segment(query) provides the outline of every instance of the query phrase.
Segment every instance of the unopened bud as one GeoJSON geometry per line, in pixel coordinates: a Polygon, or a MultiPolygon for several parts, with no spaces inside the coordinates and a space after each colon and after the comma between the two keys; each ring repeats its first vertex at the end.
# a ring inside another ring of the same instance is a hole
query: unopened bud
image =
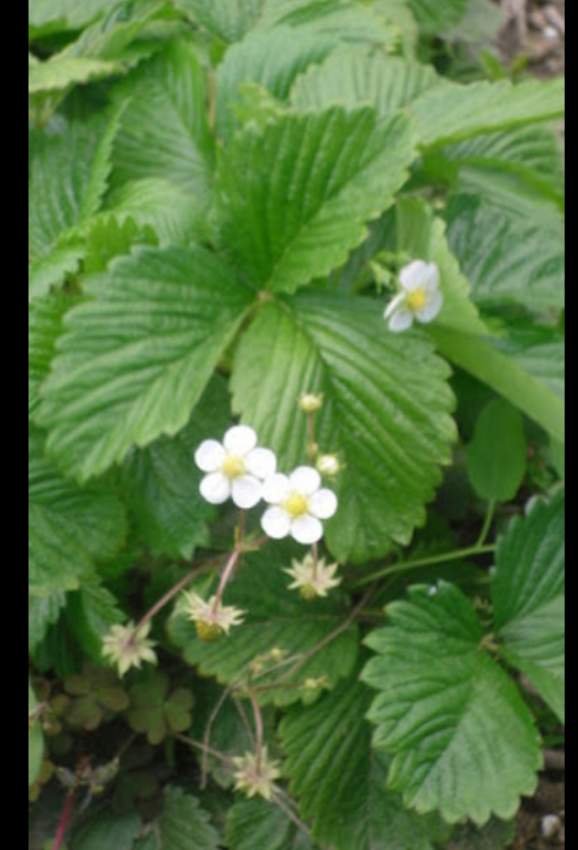
{"type": "Polygon", "coordinates": [[[334,477],[341,471],[342,467],[336,455],[328,454],[323,454],[318,457],[316,464],[317,469],[321,475],[328,477],[334,477]]]}
{"type": "Polygon", "coordinates": [[[321,408],[323,401],[323,397],[321,394],[317,395],[309,393],[302,395],[299,401],[299,406],[302,411],[306,413],[315,413],[321,408]]]}

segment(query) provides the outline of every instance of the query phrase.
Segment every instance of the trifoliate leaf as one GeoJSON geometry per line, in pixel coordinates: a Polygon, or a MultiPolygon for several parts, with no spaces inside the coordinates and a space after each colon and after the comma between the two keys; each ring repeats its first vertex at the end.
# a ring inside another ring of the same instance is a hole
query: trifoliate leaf
{"type": "Polygon", "coordinates": [[[296,39],[294,30],[286,26],[262,32],[255,32],[229,49],[217,71],[216,84],[217,90],[216,109],[217,127],[220,135],[228,139],[238,123],[235,119],[235,105],[239,98],[240,87],[249,83],[258,83],[274,96],[283,101],[287,99],[292,84],[308,67],[322,61],[336,44],[334,39],[309,32],[305,29],[296,39]]]}
{"type": "Polygon", "coordinates": [[[29,697],[28,701],[29,721],[28,750],[28,760],[29,786],[34,783],[41,769],[44,750],[44,741],[38,713],[38,703],[35,693],[29,683],[29,697]]]}
{"type": "Polygon", "coordinates": [[[201,808],[198,800],[193,796],[174,786],[170,786],[165,791],[163,812],[158,820],[154,822],[151,834],[137,845],[138,850],[217,850],[220,846],[219,835],[211,823],[207,812],[201,808]]]}
{"type": "Polygon", "coordinates": [[[434,354],[423,330],[398,335],[388,332],[381,310],[372,300],[342,296],[302,294],[293,299],[264,305],[243,337],[236,352],[232,380],[233,406],[258,432],[262,442],[277,451],[280,465],[288,469],[306,461],[307,421],[297,404],[302,393],[324,393],[324,404],[316,419],[316,439],[324,452],[338,453],[345,466],[332,486],[340,499],[337,515],[325,524],[327,545],[335,558],[362,561],[385,554],[393,541],[408,543],[414,528],[425,523],[425,507],[441,478],[439,465],[448,462],[455,426],[449,415],[454,401],[447,383],[448,369],[434,354]]]}
{"type": "Polygon", "coordinates": [[[440,277],[440,288],[443,295],[443,305],[439,314],[435,319],[435,324],[472,334],[487,334],[487,329],[470,298],[470,284],[461,272],[458,262],[447,245],[444,222],[434,217],[430,206],[421,200],[402,198],[396,207],[397,239],[398,250],[405,252],[408,256],[435,262],[438,268],[440,277]]]}
{"type": "Polygon", "coordinates": [[[174,435],[185,425],[218,360],[236,330],[251,300],[252,292],[239,284],[233,272],[214,254],[194,245],[187,249],[137,247],[130,256],[115,259],[104,274],[89,279],[84,290],[94,299],[70,311],[65,318],[65,333],[58,339],[58,351],[52,374],[45,383],[38,418],[51,428],[46,448],[83,481],[122,459],[132,445],[144,446],[163,434],[174,435]]]}
{"type": "Polygon", "coordinates": [[[315,850],[306,831],[295,824],[279,806],[261,799],[254,799],[236,802],[227,812],[226,831],[227,846],[232,850],[255,850],[255,847],[265,847],[269,850],[315,850]]]}
{"type": "Polygon", "coordinates": [[[188,424],[173,438],[162,437],[145,449],[131,451],[122,469],[123,488],[141,538],[154,555],[190,558],[196,546],[209,544],[207,521],[215,516],[216,511],[200,496],[199,485],[202,474],[194,462],[194,452],[203,440],[224,433],[230,418],[226,382],[216,375],[209,384],[196,407],[188,424]]]}
{"type": "Polygon", "coordinates": [[[404,182],[414,153],[407,121],[401,114],[381,121],[369,106],[349,111],[334,106],[324,112],[301,115],[288,115],[270,123],[261,131],[251,124],[239,131],[222,156],[219,168],[221,196],[221,242],[251,282],[271,291],[292,291],[316,277],[323,276],[345,261],[350,250],[360,244],[367,234],[366,222],[378,217],[392,203],[394,194],[404,182]]]}
{"type": "Polygon", "coordinates": [[[90,731],[96,729],[103,720],[107,712],[119,712],[125,710],[129,704],[128,696],[119,683],[116,675],[111,669],[100,667],[95,667],[85,664],[80,674],[74,674],[65,678],[64,685],[66,692],[74,698],[66,711],[66,721],[69,725],[90,731]]]}
{"type": "Polygon", "coordinates": [[[129,690],[131,705],[126,717],[133,731],[146,734],[150,744],[158,745],[168,734],[185,731],[191,724],[191,710],[193,703],[192,693],[188,689],[178,688],[169,693],[170,685],[169,678],[164,672],[147,668],[129,690]]]}
{"type": "Polygon", "coordinates": [[[102,640],[112,625],[124,622],[126,618],[123,612],[119,609],[117,600],[112,593],[96,581],[86,579],[79,590],[68,594],[65,615],[70,630],[87,656],[91,658],[96,664],[103,664],[102,647],[102,640]]]}
{"type": "Polygon", "coordinates": [[[177,605],[168,626],[171,640],[182,649],[186,662],[199,666],[202,675],[213,675],[222,683],[246,683],[251,662],[255,662],[262,674],[255,681],[260,702],[267,704],[287,705],[307,695],[306,680],[323,678],[324,687],[332,687],[337,680],[350,672],[357,654],[357,626],[353,623],[347,624],[349,605],[345,595],[335,590],[325,599],[305,601],[294,591],[288,589],[289,579],[281,569],[291,565],[291,558],[303,556],[303,549],[294,543],[274,542],[259,552],[245,555],[235,579],[225,593],[225,604],[235,606],[247,612],[243,624],[234,627],[229,636],[222,635],[215,641],[205,642],[198,638],[194,624],[177,605]],[[261,656],[267,656],[275,648],[281,650],[279,662],[260,662],[261,656]]]}
{"type": "Polygon", "coordinates": [[[499,349],[499,343],[494,346],[493,339],[483,339],[437,326],[433,322],[427,330],[435,341],[439,351],[455,364],[492,388],[541,426],[558,441],[564,443],[564,402],[541,382],[535,378],[514,359],[503,354],[499,349]]]}
{"type": "Polygon", "coordinates": [[[483,647],[483,631],[471,604],[455,586],[440,581],[433,589],[418,584],[409,590],[409,599],[389,604],[387,613],[391,626],[371,632],[364,641],[379,654],[366,665],[361,679],[378,691],[367,717],[376,725],[373,741],[375,747],[392,755],[388,785],[403,794],[404,803],[422,813],[438,809],[445,820],[453,824],[466,816],[481,826],[494,814],[504,819],[511,818],[518,808],[520,795],[534,793],[542,760],[539,737],[531,715],[514,684],[483,647]]]}
{"type": "Polygon", "coordinates": [[[553,220],[538,224],[524,222],[483,203],[479,198],[471,195],[456,195],[446,209],[449,242],[473,287],[472,296],[477,303],[489,305],[502,305],[505,301],[540,310],[549,307],[561,307],[564,302],[564,249],[561,230],[553,220]]]}
{"type": "Polygon", "coordinates": [[[512,521],[506,533],[499,538],[496,553],[496,568],[492,578],[492,594],[496,630],[504,642],[504,656],[530,679],[554,711],[562,718],[564,711],[564,492],[560,490],[549,501],[537,500],[524,518],[518,517],[512,521]]]}
{"type": "Polygon", "coordinates": [[[466,448],[466,460],[469,478],[478,496],[484,499],[494,501],[509,501],[514,498],[522,482],[526,469],[527,448],[522,418],[521,414],[506,401],[499,399],[491,401],[484,407],[477,420],[472,440],[466,448]]]}
{"type": "Polygon", "coordinates": [[[30,433],[29,503],[29,518],[30,586],[32,594],[44,596],[63,590],[77,589],[81,578],[91,573],[95,559],[105,559],[114,555],[123,542],[125,534],[125,518],[123,508],[115,494],[100,483],[81,488],[61,475],[53,464],[43,456],[43,438],[34,430],[30,433]]]}
{"type": "Polygon", "coordinates": [[[204,202],[209,202],[212,160],[212,139],[207,125],[205,102],[206,92],[204,74],[193,47],[187,42],[174,40],[156,56],[141,65],[119,84],[115,96],[121,101],[130,98],[115,145],[113,183],[115,187],[128,181],[145,178],[160,178],[169,180],[204,202]]]}
{"type": "Polygon", "coordinates": [[[284,773],[290,780],[291,791],[297,796],[302,817],[311,824],[313,837],[323,846],[329,845],[337,850],[372,850],[383,847],[398,850],[432,850],[434,838],[440,841],[445,832],[435,816],[423,817],[406,810],[399,795],[385,789],[387,759],[370,749],[371,728],[365,717],[371,698],[371,692],[356,679],[349,679],[310,707],[290,710],[281,722],[280,735],[287,758],[284,763],[284,773]]]}
{"type": "Polygon", "coordinates": [[[352,108],[358,107],[360,102],[369,101],[380,115],[386,116],[409,104],[425,91],[438,83],[439,78],[431,67],[397,57],[385,55],[361,46],[347,46],[333,52],[320,64],[313,65],[298,77],[291,90],[290,101],[293,106],[301,110],[326,108],[337,103],[352,108]]]}
{"type": "Polygon", "coordinates": [[[482,81],[465,85],[447,81],[425,92],[411,104],[409,110],[415,121],[419,143],[425,147],[445,145],[481,134],[505,130],[533,123],[546,121],[562,116],[564,105],[564,84],[562,78],[554,78],[548,81],[529,79],[514,85],[508,81],[492,82],[482,81]]]}
{"type": "Polygon", "coordinates": [[[134,842],[141,829],[142,824],[139,815],[134,812],[123,814],[117,814],[101,810],[96,813],[74,833],[70,845],[70,850],[104,850],[104,848],[114,848],[114,850],[133,850],[134,842]]]}

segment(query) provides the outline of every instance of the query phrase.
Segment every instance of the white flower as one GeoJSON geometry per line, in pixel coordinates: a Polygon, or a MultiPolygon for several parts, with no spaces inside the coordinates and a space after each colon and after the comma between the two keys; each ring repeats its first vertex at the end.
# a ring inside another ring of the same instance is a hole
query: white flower
{"type": "Polygon", "coordinates": [[[156,644],[147,638],[151,625],[150,621],[137,629],[132,621],[125,625],[113,625],[103,639],[102,655],[118,667],[119,676],[121,677],[133,666],[140,669],[142,661],[156,664],[158,660],[152,647],[156,644]]]}
{"type": "Polygon", "coordinates": [[[337,497],[330,489],[320,489],[321,478],[317,470],[308,466],[300,466],[290,476],[276,474],[267,479],[263,486],[263,499],[272,505],[262,516],[261,523],[263,530],[273,539],[281,539],[290,534],[295,540],[303,544],[311,544],[317,542],[323,535],[322,519],[327,519],[334,515],[337,509],[337,497]]]}
{"type": "Polygon", "coordinates": [[[259,757],[253,753],[247,753],[242,756],[237,756],[232,759],[236,769],[234,773],[235,789],[243,791],[249,797],[259,795],[270,801],[275,789],[274,780],[281,775],[277,761],[268,760],[267,747],[263,746],[259,757]]]}
{"type": "Polygon", "coordinates": [[[341,579],[333,577],[339,564],[326,565],[323,558],[316,561],[313,555],[309,554],[300,562],[293,558],[291,567],[283,570],[295,580],[289,585],[289,589],[298,589],[303,598],[308,600],[318,597],[325,597],[328,591],[339,584],[341,579]]]}
{"type": "Polygon", "coordinates": [[[202,441],[195,454],[195,462],[200,469],[207,473],[200,482],[200,492],[205,499],[212,504],[222,504],[230,497],[239,508],[246,509],[254,507],[261,498],[263,480],[273,474],[276,468],[276,457],[270,449],[256,447],[257,435],[253,429],[244,425],[238,425],[229,429],[224,436],[222,444],[213,439],[202,441]]]}
{"type": "Polygon", "coordinates": [[[223,633],[228,634],[231,627],[242,623],[246,612],[233,606],[224,606],[220,604],[215,605],[216,595],[212,595],[207,602],[197,593],[190,591],[184,591],[179,602],[179,610],[195,623],[198,636],[203,640],[208,641],[216,639],[223,633]]]}
{"type": "Polygon", "coordinates": [[[443,296],[439,288],[439,272],[435,263],[427,263],[421,260],[415,260],[401,269],[400,276],[401,291],[389,304],[384,313],[384,318],[388,320],[388,328],[394,332],[400,332],[407,329],[412,325],[414,318],[423,323],[428,323],[436,317],[442,307],[443,296]]]}

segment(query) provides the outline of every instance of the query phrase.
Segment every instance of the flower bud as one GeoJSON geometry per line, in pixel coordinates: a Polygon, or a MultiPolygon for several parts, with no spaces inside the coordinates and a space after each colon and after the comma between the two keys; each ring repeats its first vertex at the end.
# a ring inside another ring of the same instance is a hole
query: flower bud
{"type": "Polygon", "coordinates": [[[299,406],[302,411],[306,413],[315,413],[321,408],[323,401],[323,396],[320,394],[318,395],[307,393],[302,395],[299,401],[299,406]]]}
{"type": "Polygon", "coordinates": [[[336,455],[330,454],[324,454],[317,457],[316,466],[321,475],[328,477],[334,477],[341,471],[342,467],[336,455]]]}

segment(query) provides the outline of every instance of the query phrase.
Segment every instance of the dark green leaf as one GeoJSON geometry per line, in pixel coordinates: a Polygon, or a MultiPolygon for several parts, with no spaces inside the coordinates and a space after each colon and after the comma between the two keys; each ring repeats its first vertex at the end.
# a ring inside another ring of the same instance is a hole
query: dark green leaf
{"type": "Polygon", "coordinates": [[[518,411],[505,401],[499,399],[492,401],[484,407],[477,420],[472,440],[466,448],[468,474],[473,487],[481,498],[491,501],[508,501],[514,498],[521,484],[525,474],[527,449],[522,417],[518,411]]]}

